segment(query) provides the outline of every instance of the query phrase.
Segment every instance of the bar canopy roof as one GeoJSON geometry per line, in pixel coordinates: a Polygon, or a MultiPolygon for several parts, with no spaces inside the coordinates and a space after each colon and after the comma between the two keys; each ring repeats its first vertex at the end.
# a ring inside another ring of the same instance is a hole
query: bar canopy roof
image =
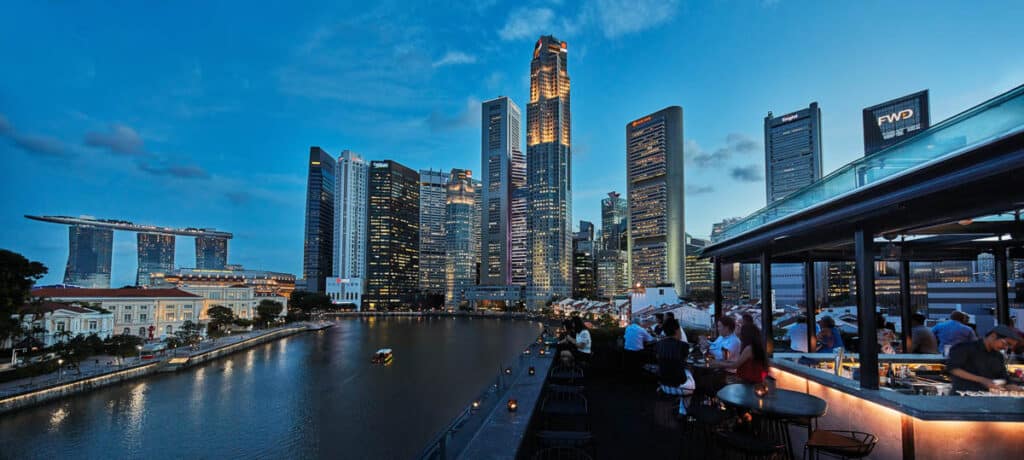
{"type": "Polygon", "coordinates": [[[756,212],[725,229],[720,240],[702,251],[703,257],[713,257],[722,262],[755,262],[767,250],[773,262],[803,262],[809,260],[854,260],[853,235],[859,228],[882,238],[881,258],[897,260],[949,260],[972,259],[979,253],[1017,245],[1024,239],[1024,228],[1016,211],[1024,208],[1024,89],[1022,85],[931,127],[911,138],[841,167],[824,178],[756,212]]]}

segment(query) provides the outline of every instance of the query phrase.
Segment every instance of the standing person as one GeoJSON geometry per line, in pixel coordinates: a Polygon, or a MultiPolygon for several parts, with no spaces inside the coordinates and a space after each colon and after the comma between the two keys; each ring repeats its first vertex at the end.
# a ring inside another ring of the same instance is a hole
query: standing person
{"type": "MultiPolygon", "coordinates": [[[[808,336],[807,320],[807,316],[802,314],[797,317],[796,323],[787,331],[786,336],[790,341],[790,349],[799,352],[809,353],[807,340],[808,336]]],[[[815,337],[821,329],[816,324],[815,331],[815,337]]]]}
{"type": "Polygon", "coordinates": [[[942,351],[944,354],[947,346],[951,348],[960,343],[974,341],[978,339],[973,329],[966,325],[968,316],[960,311],[953,311],[950,315],[949,319],[933,327],[931,330],[938,342],[938,350],[942,351]]]}
{"type": "Polygon", "coordinates": [[[949,355],[947,368],[952,377],[954,391],[982,391],[1002,388],[1009,376],[1002,351],[1015,347],[1023,339],[1011,328],[1001,324],[992,329],[983,339],[961,343],[953,347],[949,355]]]}
{"type": "Polygon", "coordinates": [[[821,329],[817,337],[817,342],[818,352],[825,353],[831,353],[839,349],[845,348],[840,331],[835,327],[835,322],[831,317],[826,315],[821,318],[818,323],[821,329]]]}
{"type": "Polygon", "coordinates": [[[730,316],[722,316],[716,324],[719,336],[714,341],[709,343],[706,337],[701,337],[701,344],[708,347],[710,352],[716,360],[722,360],[731,359],[738,355],[741,350],[741,346],[739,338],[735,335],[736,323],[735,319],[730,316]]]}
{"type": "Polygon", "coordinates": [[[640,374],[641,368],[644,362],[645,345],[657,341],[643,326],[640,317],[637,316],[632,319],[631,325],[627,326],[624,332],[624,361],[628,378],[633,379],[637,378],[640,374]]]}
{"type": "Polygon", "coordinates": [[[752,324],[746,323],[740,328],[740,339],[742,346],[742,351],[733,359],[713,363],[712,367],[734,370],[739,381],[743,383],[750,383],[755,384],[763,382],[768,373],[768,362],[763,340],[759,329],[752,324]]]}
{"type": "Polygon", "coordinates": [[[929,354],[933,354],[938,353],[938,343],[936,337],[929,328],[925,327],[925,316],[919,313],[912,314],[912,325],[911,348],[910,353],[929,354]]]}

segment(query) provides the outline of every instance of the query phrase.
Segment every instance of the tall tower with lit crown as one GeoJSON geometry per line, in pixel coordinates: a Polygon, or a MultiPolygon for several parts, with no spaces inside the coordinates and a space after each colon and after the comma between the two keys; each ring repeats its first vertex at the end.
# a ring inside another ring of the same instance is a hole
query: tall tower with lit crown
{"type": "Polygon", "coordinates": [[[528,224],[527,293],[532,306],[542,305],[553,297],[567,297],[571,294],[572,280],[572,225],[570,81],[567,70],[567,44],[551,36],[542,36],[535,45],[531,67],[530,101],[527,106],[527,220],[528,224]]]}

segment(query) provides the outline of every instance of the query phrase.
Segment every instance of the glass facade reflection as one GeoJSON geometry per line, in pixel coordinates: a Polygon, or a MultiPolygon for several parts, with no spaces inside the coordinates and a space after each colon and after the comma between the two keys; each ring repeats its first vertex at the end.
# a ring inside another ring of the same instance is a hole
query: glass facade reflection
{"type": "Polygon", "coordinates": [[[110,280],[113,240],[113,230],[86,225],[70,225],[69,230],[69,254],[63,281],[65,284],[89,288],[110,288],[110,280]]]}
{"type": "Polygon", "coordinates": [[[174,269],[175,235],[147,233],[137,233],[138,260],[136,286],[147,286],[151,284],[150,276],[154,273],[170,272],[174,269]]]}
{"type": "Polygon", "coordinates": [[[313,292],[326,293],[326,278],[330,276],[333,268],[334,228],[335,172],[336,162],[327,152],[315,146],[310,148],[307,184],[303,270],[303,276],[307,284],[306,289],[313,292]]]}
{"type": "Polygon", "coordinates": [[[415,299],[418,290],[419,254],[420,177],[417,172],[391,160],[371,161],[369,170],[367,272],[366,278],[367,288],[363,304],[370,310],[396,309],[404,306],[409,307],[415,299]]]}

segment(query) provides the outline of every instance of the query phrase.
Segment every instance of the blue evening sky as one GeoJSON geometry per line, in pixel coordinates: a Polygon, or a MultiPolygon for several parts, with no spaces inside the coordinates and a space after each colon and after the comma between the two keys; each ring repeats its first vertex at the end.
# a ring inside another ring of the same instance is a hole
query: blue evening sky
{"type": "MultiPolygon", "coordinates": [[[[480,168],[479,101],[508,94],[525,110],[532,45],[539,35],[551,33],[568,42],[572,98],[574,218],[599,222],[599,201],[610,190],[625,190],[625,123],[669,105],[683,106],[687,156],[686,231],[696,236],[708,236],[712,222],[752,212],[764,206],[763,118],[770,109],[779,115],[819,101],[823,115],[824,164],[826,173],[862,155],[861,108],[921,89],[930,88],[933,124],[1024,82],[1023,36],[1024,2],[949,2],[694,1],[640,0],[480,2],[383,2],[73,2],[11,1],[0,15],[0,147],[4,168],[0,245],[45,263],[51,270],[42,283],[60,283],[67,254],[67,228],[23,219],[24,214],[88,215],[172,226],[213,227],[233,232],[229,260],[247,267],[301,273],[306,161],[309,145],[319,145],[334,155],[349,148],[371,159],[393,159],[414,168],[480,168]]],[[[135,282],[135,235],[118,233],[115,238],[114,285],[135,282]]],[[[176,264],[194,265],[193,240],[179,238],[176,264]]]]}

